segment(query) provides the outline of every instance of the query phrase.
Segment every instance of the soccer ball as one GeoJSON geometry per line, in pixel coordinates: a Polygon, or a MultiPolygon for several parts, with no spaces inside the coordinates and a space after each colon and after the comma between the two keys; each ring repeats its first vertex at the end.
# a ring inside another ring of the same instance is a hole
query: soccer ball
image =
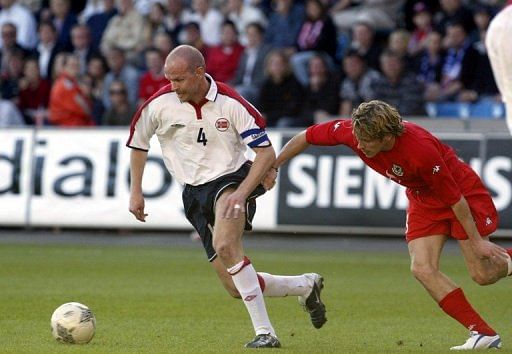
{"type": "Polygon", "coordinates": [[[95,334],[96,322],[95,316],[87,306],[77,302],[69,302],[58,307],[53,313],[51,317],[51,326],[52,334],[57,341],[76,344],[84,344],[89,342],[95,334]]]}

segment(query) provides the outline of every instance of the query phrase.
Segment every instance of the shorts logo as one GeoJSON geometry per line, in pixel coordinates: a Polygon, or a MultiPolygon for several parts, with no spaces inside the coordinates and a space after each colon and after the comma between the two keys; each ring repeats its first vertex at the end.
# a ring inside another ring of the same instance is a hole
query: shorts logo
{"type": "Polygon", "coordinates": [[[402,167],[396,164],[393,164],[392,169],[392,171],[396,176],[401,177],[403,176],[404,172],[402,167]]]}
{"type": "Polygon", "coordinates": [[[215,125],[216,129],[222,132],[228,130],[229,126],[229,121],[225,118],[219,118],[215,123],[215,125]]]}

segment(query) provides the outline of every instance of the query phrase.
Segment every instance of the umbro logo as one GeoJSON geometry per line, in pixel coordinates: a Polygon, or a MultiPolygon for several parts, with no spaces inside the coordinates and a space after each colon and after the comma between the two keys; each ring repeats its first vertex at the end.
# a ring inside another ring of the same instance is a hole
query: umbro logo
{"type": "Polygon", "coordinates": [[[244,300],[244,301],[249,302],[256,298],[258,296],[256,295],[249,295],[245,297],[244,300]]]}

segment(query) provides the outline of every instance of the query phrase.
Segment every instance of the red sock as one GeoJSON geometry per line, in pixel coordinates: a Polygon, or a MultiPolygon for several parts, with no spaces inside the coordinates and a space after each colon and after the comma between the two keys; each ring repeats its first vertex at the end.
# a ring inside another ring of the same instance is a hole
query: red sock
{"type": "Polygon", "coordinates": [[[482,335],[493,336],[497,334],[480,316],[471,306],[465,297],[461,288],[457,288],[444,297],[439,303],[439,305],[443,311],[456,320],[471,331],[475,331],[482,335]]]}
{"type": "Polygon", "coordinates": [[[508,249],[506,250],[510,257],[512,258],[512,249],[508,249]]]}

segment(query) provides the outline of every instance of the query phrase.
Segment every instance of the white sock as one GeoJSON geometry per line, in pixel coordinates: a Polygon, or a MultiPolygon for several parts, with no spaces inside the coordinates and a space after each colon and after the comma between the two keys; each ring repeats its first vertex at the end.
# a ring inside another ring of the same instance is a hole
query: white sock
{"type": "Polygon", "coordinates": [[[233,281],[244,302],[251,319],[256,335],[269,333],[275,336],[275,332],[270,322],[266,309],[264,299],[257,276],[257,273],[247,257],[245,257],[243,261],[228,269],[228,271],[232,276],[233,281]]]}
{"type": "Polygon", "coordinates": [[[289,276],[273,275],[268,273],[258,272],[258,275],[264,280],[264,286],[263,295],[271,297],[284,297],[289,295],[294,296],[303,296],[309,294],[312,288],[312,284],[310,280],[303,275],[295,276],[289,276]]]}

